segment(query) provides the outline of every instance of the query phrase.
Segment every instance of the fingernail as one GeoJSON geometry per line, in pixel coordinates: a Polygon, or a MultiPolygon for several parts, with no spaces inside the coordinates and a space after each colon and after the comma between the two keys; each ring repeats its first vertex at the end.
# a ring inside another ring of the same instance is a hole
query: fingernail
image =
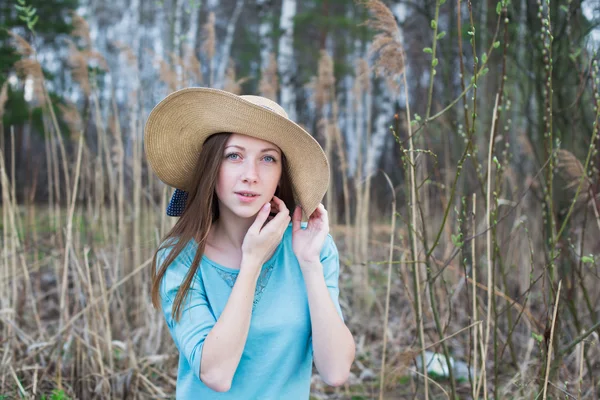
{"type": "Polygon", "coordinates": [[[271,204],[270,203],[266,203],[263,207],[264,210],[266,210],[270,208],[271,206],[271,204]]]}

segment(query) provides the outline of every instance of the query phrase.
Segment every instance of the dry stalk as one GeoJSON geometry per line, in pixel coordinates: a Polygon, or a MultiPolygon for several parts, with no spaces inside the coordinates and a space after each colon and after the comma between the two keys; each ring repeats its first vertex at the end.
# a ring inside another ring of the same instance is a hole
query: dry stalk
{"type": "MultiPolygon", "coordinates": [[[[10,242],[11,247],[10,254],[8,251],[5,257],[11,256],[11,270],[13,279],[11,279],[13,288],[13,300],[11,309],[16,318],[20,313],[18,307],[18,297],[23,292],[18,290],[17,269],[17,257],[20,262],[26,287],[31,295],[27,296],[31,303],[34,318],[40,337],[44,336],[35,298],[33,295],[34,291],[31,282],[30,276],[25,257],[25,250],[19,238],[19,232],[24,232],[20,222],[18,207],[16,203],[15,183],[14,176],[11,184],[6,173],[5,161],[1,151],[0,154],[0,168],[2,192],[2,201],[3,207],[6,211],[6,217],[3,232],[11,231],[10,239],[6,238],[6,242],[10,242]]],[[[6,257],[5,264],[8,279],[8,260],[6,257]]],[[[14,142],[11,150],[14,161],[14,142]]],[[[14,133],[12,125],[11,128],[11,134],[14,140],[14,133]]]]}
{"type": "MultiPolygon", "coordinates": [[[[11,183],[6,172],[6,164],[4,159],[3,152],[0,152],[0,180],[2,189],[3,219],[3,247],[4,267],[6,270],[6,282],[11,282],[12,289],[10,297],[5,306],[10,310],[16,320],[18,316],[19,292],[17,273],[18,232],[15,221],[16,206],[11,183]],[[9,238],[9,232],[11,233],[9,238]]],[[[5,324],[4,324],[9,333],[13,330],[5,324]]],[[[6,341],[7,345],[10,341],[6,341]]]]}
{"type": "MultiPolygon", "coordinates": [[[[9,256],[10,252],[8,248],[9,242],[8,233],[8,229],[2,229],[2,274],[0,284],[0,289],[2,289],[2,293],[9,293],[10,290],[8,282],[12,282],[11,278],[11,273],[9,263],[9,256]],[[6,283],[6,289],[4,286],[6,283]]],[[[3,179],[2,184],[2,203],[6,205],[2,209],[2,226],[9,226],[8,215],[8,203],[7,199],[9,195],[3,179]]],[[[2,296],[0,299],[0,304],[2,308],[7,310],[12,308],[12,301],[16,296],[13,292],[11,296],[2,296]]],[[[10,326],[6,325],[3,325],[3,337],[10,337],[10,326]]],[[[6,347],[11,342],[7,341],[4,343],[5,349],[3,356],[6,357],[9,353],[6,347]]],[[[5,169],[3,159],[0,163],[0,168],[5,169]]],[[[12,288],[14,291],[14,282],[12,288]]],[[[3,361],[1,365],[5,365],[3,361]]]]}
{"type": "Polygon", "coordinates": [[[552,321],[549,341],[548,346],[547,360],[543,392],[543,400],[547,400],[547,391],[548,381],[550,369],[552,354],[552,350],[556,320],[560,295],[562,280],[560,280],[558,286],[552,321]]]}
{"type": "Polygon", "coordinates": [[[108,195],[109,201],[108,210],[108,214],[111,227],[115,227],[117,218],[116,214],[114,194],[116,190],[115,174],[111,157],[111,151],[106,130],[105,124],[104,124],[100,107],[100,103],[95,85],[94,90],[91,97],[94,107],[95,124],[98,137],[98,153],[96,161],[96,173],[102,179],[95,180],[98,190],[97,207],[104,234],[105,239],[108,240],[112,237],[109,226],[106,219],[105,200],[106,199],[104,182],[106,174],[108,177],[108,195]],[[104,174],[102,155],[104,155],[104,162],[107,170],[104,174]]]}
{"type": "MultiPolygon", "coordinates": [[[[357,156],[356,169],[354,178],[356,198],[355,234],[353,247],[355,251],[353,258],[357,262],[361,263],[365,262],[362,258],[360,251],[362,247],[361,243],[362,221],[360,217],[362,214],[362,180],[362,140],[364,127],[362,123],[362,110],[364,109],[363,100],[364,93],[368,92],[369,84],[369,66],[365,59],[360,59],[357,63],[355,69],[356,78],[354,84],[353,90],[354,100],[353,104],[354,108],[354,113],[357,114],[355,134],[355,140],[359,147],[357,156]]],[[[368,268],[364,268],[364,272],[363,281],[365,281],[368,268]]]]}
{"type": "MultiPolygon", "coordinates": [[[[347,165],[344,141],[337,122],[338,120],[338,109],[337,102],[333,102],[333,121],[334,121],[330,127],[333,131],[334,140],[336,144],[337,152],[340,159],[340,164],[339,169],[342,176],[342,186],[344,206],[344,215],[345,213],[344,223],[349,227],[351,223],[350,210],[350,197],[347,173],[347,165]]],[[[349,252],[351,255],[353,251],[350,230],[346,228],[346,243],[349,247],[349,252]]]]}
{"type": "MultiPolygon", "coordinates": [[[[12,182],[10,182],[7,174],[6,173],[6,163],[2,159],[3,177],[3,191],[9,193],[7,197],[9,201],[6,203],[9,211],[8,215],[11,223],[11,228],[12,234],[10,238],[11,248],[11,263],[13,276],[16,276],[17,269],[18,233],[14,220],[16,202],[14,178],[15,170],[14,161],[15,163],[14,126],[11,126],[11,164],[12,182]],[[13,204],[13,208],[9,206],[13,204]]],[[[19,292],[17,289],[18,281],[13,281],[13,312],[15,312],[15,319],[19,314],[18,306],[19,302],[19,292]]]]}
{"type": "MultiPolygon", "coordinates": [[[[471,242],[472,280],[472,291],[473,295],[472,302],[473,322],[477,321],[477,286],[476,263],[476,239],[475,235],[476,229],[476,211],[477,207],[476,200],[476,193],[473,193],[472,210],[473,215],[472,218],[472,234],[473,238],[471,242]]],[[[472,333],[473,337],[473,375],[472,392],[473,400],[477,398],[476,388],[477,376],[477,355],[478,327],[475,326],[472,333]]]]}
{"type": "Polygon", "coordinates": [[[124,245],[125,223],[125,178],[124,163],[125,151],[123,145],[122,134],[119,119],[118,109],[115,98],[114,91],[111,100],[114,121],[112,130],[115,144],[113,151],[113,159],[117,166],[117,174],[118,178],[117,185],[117,205],[118,203],[116,232],[117,248],[115,254],[114,264],[116,269],[120,270],[121,250],[124,245]]]}
{"type": "Polygon", "coordinates": [[[596,201],[592,201],[592,206],[594,213],[596,222],[599,230],[600,230],[600,214],[596,201]]]}
{"type": "Polygon", "coordinates": [[[96,298],[102,300],[102,308],[101,312],[103,316],[103,320],[105,329],[105,342],[107,350],[107,354],[109,355],[109,365],[112,370],[114,366],[112,354],[113,354],[112,343],[112,333],[109,302],[108,293],[103,272],[99,262],[95,262],[96,271],[96,275],[98,279],[99,283],[100,291],[100,296],[96,298]]]}
{"type": "Polygon", "coordinates": [[[585,343],[586,342],[582,341],[579,346],[580,347],[579,358],[579,368],[578,389],[578,400],[581,400],[582,389],[584,364],[584,351],[585,343]]]}
{"type": "MultiPolygon", "coordinates": [[[[132,118],[130,129],[132,137],[133,154],[132,161],[132,175],[134,180],[133,187],[133,267],[139,265],[142,257],[141,250],[141,222],[143,202],[142,182],[143,144],[141,138],[142,134],[139,129],[139,125],[136,120],[136,118],[132,118]]],[[[136,275],[133,281],[133,285],[136,294],[140,294],[141,284],[141,276],[136,275]]],[[[140,310],[144,306],[141,304],[135,304],[134,310],[140,310]]],[[[139,322],[138,318],[139,314],[136,312],[134,321],[139,322]]],[[[136,297],[136,301],[142,301],[142,296],[136,297]]]]}
{"type": "MultiPolygon", "coordinates": [[[[67,199],[71,197],[70,191],[71,189],[69,171],[67,161],[66,151],[59,126],[50,97],[46,88],[43,74],[41,66],[37,60],[37,55],[34,49],[20,36],[12,32],[7,32],[16,40],[18,53],[24,57],[15,64],[15,68],[23,75],[31,77],[34,83],[34,93],[35,97],[44,107],[44,112],[49,112],[54,129],[49,131],[55,133],[61,153],[62,159],[62,164],[66,186],[66,191],[67,199]]],[[[55,157],[55,179],[57,199],[56,220],[58,226],[60,215],[59,207],[60,199],[60,185],[58,182],[58,157],[55,157]]],[[[47,124],[44,124],[45,129],[47,124]]]]}
{"type": "Polygon", "coordinates": [[[16,173],[16,153],[15,139],[14,130],[14,126],[10,126],[10,137],[11,145],[10,149],[11,155],[10,153],[11,161],[11,178],[9,182],[9,187],[7,188],[10,192],[13,200],[16,204],[16,184],[15,186],[16,177],[15,179],[16,173]]]}
{"type": "Polygon", "coordinates": [[[60,325],[61,327],[68,318],[68,311],[66,305],[66,295],[68,286],[67,281],[68,273],[69,257],[72,247],[73,225],[73,219],[77,197],[77,191],[79,180],[79,176],[81,168],[81,162],[84,138],[84,135],[80,135],[76,166],[74,185],[72,193],[73,193],[69,208],[66,231],[66,242],[63,267],[63,271],[61,287],[60,306],[60,310],[64,313],[65,319],[61,318],[60,325]]]}
{"type": "Polygon", "coordinates": [[[388,175],[384,171],[383,174],[389,185],[392,193],[391,222],[390,244],[388,264],[387,277],[387,288],[384,318],[383,335],[383,345],[381,366],[379,399],[383,400],[385,376],[385,368],[387,344],[387,336],[389,316],[389,311],[391,287],[392,264],[394,248],[394,241],[396,221],[396,197],[394,187],[388,175]]]}
{"type": "Polygon", "coordinates": [[[17,385],[17,386],[22,397],[26,398],[28,397],[28,393],[26,392],[16,374],[14,369],[12,365],[9,365],[9,370],[10,368],[11,375],[17,385]]]}
{"type": "MultiPolygon", "coordinates": [[[[450,399],[450,396],[444,388],[437,382],[426,374],[424,374],[420,372],[415,369],[409,369],[409,371],[414,373],[424,378],[426,382],[430,381],[437,387],[445,394],[447,399],[450,399]]],[[[427,388],[427,383],[426,386],[427,388]]]]}
{"type": "MultiPolygon", "coordinates": [[[[312,90],[312,99],[320,116],[317,124],[318,128],[319,136],[325,140],[324,149],[327,158],[331,160],[333,149],[333,133],[330,127],[331,110],[332,104],[336,101],[331,96],[335,82],[335,78],[333,74],[333,60],[325,50],[321,50],[319,59],[317,76],[312,78],[308,85],[312,90]]],[[[337,222],[333,211],[335,194],[335,180],[331,178],[325,201],[325,208],[330,211],[330,223],[335,226],[337,222]]],[[[332,162],[330,165],[330,175],[334,176],[334,166],[332,162]]]]}
{"type": "MultiPolygon", "coordinates": [[[[100,307],[93,307],[89,309],[91,314],[93,313],[92,321],[96,327],[92,332],[94,332],[94,337],[95,351],[98,357],[98,361],[101,376],[105,376],[104,369],[104,363],[101,356],[103,352],[96,332],[103,328],[106,333],[106,327],[101,325],[102,319],[102,315],[100,307]]],[[[90,249],[86,247],[84,250],[85,277],[87,281],[86,287],[88,292],[88,298],[90,299],[94,297],[94,293],[91,273],[92,269],[90,265],[88,256],[90,249]]],[[[107,344],[107,353],[110,364],[110,369],[113,370],[113,359],[110,344],[107,344]]]]}
{"type": "MultiPolygon", "coordinates": [[[[369,235],[369,230],[370,222],[368,218],[370,206],[370,173],[365,168],[364,186],[358,194],[362,197],[361,202],[361,207],[359,217],[361,221],[360,226],[360,247],[361,259],[364,264],[365,271],[364,278],[364,283],[365,297],[370,296],[371,288],[369,273],[368,251],[367,242],[369,235]]],[[[372,106],[373,88],[371,82],[371,77],[370,70],[367,68],[367,74],[363,77],[364,81],[363,83],[366,94],[365,107],[367,111],[366,116],[366,126],[365,145],[366,159],[364,165],[370,165],[369,146],[372,128],[372,106]]],[[[362,164],[359,166],[362,171],[362,164]]]]}
{"type": "MultiPolygon", "coordinates": [[[[429,379],[427,373],[427,366],[425,354],[425,343],[423,313],[422,309],[421,276],[421,265],[417,261],[419,253],[417,242],[418,230],[417,221],[418,209],[416,189],[414,148],[409,101],[408,85],[404,71],[405,59],[399,28],[393,14],[385,4],[379,0],[368,0],[364,4],[374,16],[367,24],[379,32],[375,37],[370,51],[379,54],[377,65],[391,78],[401,77],[405,92],[406,106],[406,122],[409,145],[409,152],[411,226],[413,231],[410,237],[415,263],[414,267],[415,297],[417,305],[417,318],[421,348],[421,352],[425,392],[425,399],[429,400],[429,379]]],[[[368,189],[365,189],[365,202],[362,209],[368,209],[368,189]]],[[[371,179],[367,176],[367,188],[371,179]]],[[[368,215],[364,210],[362,215],[368,215]]],[[[365,240],[363,245],[367,246],[365,240]]]]}

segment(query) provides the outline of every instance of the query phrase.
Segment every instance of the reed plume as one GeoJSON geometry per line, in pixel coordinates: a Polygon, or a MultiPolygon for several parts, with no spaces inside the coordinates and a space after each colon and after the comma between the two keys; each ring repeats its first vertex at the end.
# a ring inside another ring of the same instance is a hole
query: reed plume
{"type": "Polygon", "coordinates": [[[86,49],[92,49],[92,44],[90,35],[89,26],[86,20],[76,13],[74,12],[70,15],[72,15],[72,20],[73,28],[72,34],[74,37],[82,39],[85,44],[86,49]]]}
{"type": "Polygon", "coordinates": [[[5,81],[0,90],[0,123],[1,123],[4,113],[5,109],[5,105],[8,99],[8,81],[5,81]]]}
{"type": "Polygon", "coordinates": [[[313,99],[317,108],[320,109],[330,102],[336,100],[332,98],[332,89],[334,88],[335,82],[333,60],[326,50],[321,50],[318,68],[318,76],[313,82],[313,99]]]}
{"type": "Polygon", "coordinates": [[[226,72],[224,87],[224,90],[228,91],[235,94],[240,95],[242,91],[241,85],[246,82],[250,78],[245,77],[238,79],[236,78],[235,65],[234,61],[231,58],[226,72]]]}
{"type": "Polygon", "coordinates": [[[17,34],[9,31],[9,35],[13,38],[15,44],[15,48],[17,52],[22,58],[15,63],[15,67],[17,74],[23,78],[28,78],[32,79],[33,87],[33,100],[43,104],[45,99],[44,78],[42,68],[36,57],[36,52],[26,40],[17,34]]]}
{"type": "Polygon", "coordinates": [[[67,43],[69,44],[69,56],[68,61],[69,65],[72,69],[72,74],[73,78],[81,87],[86,97],[90,96],[91,88],[89,78],[88,65],[87,60],[84,54],[77,47],[73,41],[67,39],[67,43]]]}
{"type": "Polygon", "coordinates": [[[215,16],[214,12],[210,12],[208,16],[206,23],[203,25],[202,30],[204,39],[202,43],[202,50],[204,53],[209,64],[209,86],[213,86],[214,62],[214,58],[216,45],[215,22],[215,16]]]}
{"type": "Polygon", "coordinates": [[[208,59],[213,59],[215,54],[216,41],[215,28],[215,16],[214,12],[210,12],[208,16],[207,20],[202,29],[204,37],[204,41],[202,43],[202,49],[204,53],[208,59]]]}
{"type": "Polygon", "coordinates": [[[130,46],[129,46],[123,42],[117,40],[113,42],[113,44],[120,52],[124,54],[126,62],[130,67],[134,67],[137,66],[137,57],[134,53],[130,46]]]}
{"type": "Polygon", "coordinates": [[[201,85],[203,81],[202,74],[202,66],[200,60],[195,56],[195,51],[192,47],[187,44],[183,44],[184,54],[184,70],[186,74],[192,78],[194,85],[201,85]]]}
{"type": "Polygon", "coordinates": [[[176,90],[177,86],[177,75],[169,63],[167,62],[161,57],[152,51],[153,50],[148,49],[148,52],[154,56],[156,61],[159,65],[158,72],[160,82],[161,81],[167,85],[168,91],[170,93],[176,90]]]}
{"type": "Polygon", "coordinates": [[[263,69],[261,77],[259,84],[259,92],[261,96],[268,98],[274,101],[277,101],[278,85],[277,64],[275,56],[272,52],[269,56],[269,62],[267,66],[263,69]]]}
{"type": "Polygon", "coordinates": [[[564,149],[560,149],[557,154],[558,161],[557,166],[558,171],[565,180],[567,184],[565,188],[570,189],[577,186],[582,178],[583,182],[581,190],[582,193],[587,193],[592,184],[591,179],[587,176],[582,164],[572,153],[564,149]]]}
{"type": "Polygon", "coordinates": [[[59,108],[61,112],[62,118],[67,125],[71,134],[72,138],[77,139],[82,131],[83,127],[81,116],[76,107],[72,102],[66,101],[65,104],[59,104],[59,108]]]}
{"type": "Polygon", "coordinates": [[[375,70],[379,75],[388,77],[388,82],[394,85],[397,91],[400,85],[395,80],[404,73],[404,51],[402,41],[402,35],[395,18],[390,9],[382,2],[378,0],[369,0],[364,3],[367,9],[371,12],[372,18],[368,20],[366,25],[378,32],[375,36],[370,46],[369,51],[369,56],[375,56],[375,70]]]}

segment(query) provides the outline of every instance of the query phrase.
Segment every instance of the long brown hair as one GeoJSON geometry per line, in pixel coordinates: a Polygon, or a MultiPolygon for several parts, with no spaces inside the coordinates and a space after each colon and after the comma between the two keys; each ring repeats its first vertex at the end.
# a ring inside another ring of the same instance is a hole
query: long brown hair
{"type": "MultiPolygon", "coordinates": [[[[205,247],[208,234],[213,224],[219,217],[218,201],[215,190],[225,146],[232,133],[219,133],[210,136],[203,144],[196,167],[193,185],[189,191],[185,209],[176,224],[164,237],[153,258],[151,275],[152,281],[151,295],[154,308],[160,308],[160,285],[168,267],[188,244],[193,239],[197,245],[197,251],[188,272],[179,288],[173,303],[172,311],[176,322],[180,318],[182,305],[188,294],[199,266],[205,247]],[[157,271],[157,256],[160,251],[169,247],[173,247],[157,271]]],[[[294,211],[295,203],[292,186],[288,173],[285,155],[282,153],[282,176],[275,195],[281,198],[290,212],[294,211]]]]}

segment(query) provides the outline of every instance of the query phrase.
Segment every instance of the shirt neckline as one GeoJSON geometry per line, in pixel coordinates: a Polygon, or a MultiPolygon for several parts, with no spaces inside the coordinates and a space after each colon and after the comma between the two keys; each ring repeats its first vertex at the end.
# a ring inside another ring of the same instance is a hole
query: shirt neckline
{"type": "MultiPolygon", "coordinates": [[[[238,274],[241,269],[236,269],[224,266],[210,259],[203,254],[201,259],[206,262],[215,267],[230,273],[238,274]]],[[[283,242],[283,237],[275,250],[275,251],[271,257],[263,264],[261,268],[264,268],[271,265],[274,261],[278,255],[282,246],[283,242]]]]}

